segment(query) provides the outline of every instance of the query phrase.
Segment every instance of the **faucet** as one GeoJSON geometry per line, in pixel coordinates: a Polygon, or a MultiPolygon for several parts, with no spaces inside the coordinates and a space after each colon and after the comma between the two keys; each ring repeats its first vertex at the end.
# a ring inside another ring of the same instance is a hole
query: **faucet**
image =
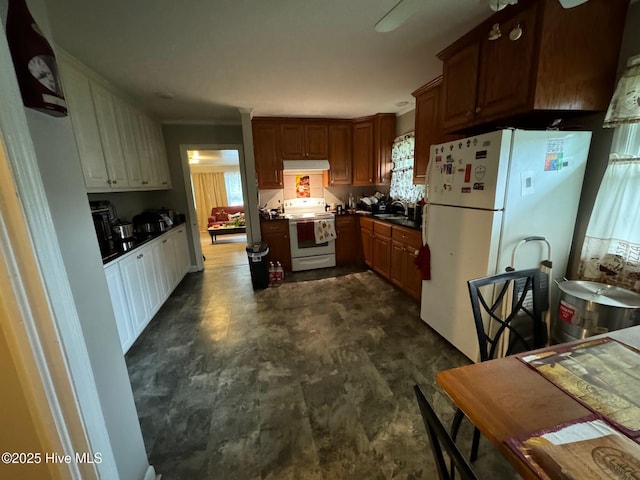
{"type": "Polygon", "coordinates": [[[403,201],[398,200],[394,200],[393,202],[392,200],[391,206],[396,205],[398,205],[402,207],[403,209],[403,214],[406,216],[408,216],[408,203],[403,201]]]}

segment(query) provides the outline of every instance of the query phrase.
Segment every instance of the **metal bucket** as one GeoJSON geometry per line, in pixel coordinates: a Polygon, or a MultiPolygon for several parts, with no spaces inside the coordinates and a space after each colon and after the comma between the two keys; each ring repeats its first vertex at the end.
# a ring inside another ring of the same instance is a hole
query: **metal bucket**
{"type": "Polygon", "coordinates": [[[595,282],[583,281],[556,282],[560,290],[560,301],[557,312],[552,336],[556,342],[567,342],[640,324],[640,294],[622,288],[595,282]]]}

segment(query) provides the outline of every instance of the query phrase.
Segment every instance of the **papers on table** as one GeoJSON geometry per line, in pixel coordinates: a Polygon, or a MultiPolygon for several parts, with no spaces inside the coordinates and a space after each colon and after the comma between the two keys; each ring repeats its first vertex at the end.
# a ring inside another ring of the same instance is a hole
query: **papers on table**
{"type": "Polygon", "coordinates": [[[597,419],[592,419],[558,427],[549,431],[538,432],[522,439],[511,439],[507,443],[517,455],[524,459],[531,468],[543,479],[595,479],[640,478],[640,445],[613,428],[604,421],[597,419]]]}
{"type": "Polygon", "coordinates": [[[640,354],[634,349],[609,338],[585,342],[568,347],[562,347],[555,351],[546,351],[539,354],[522,355],[518,358],[533,368],[550,381],[590,409],[618,427],[626,434],[632,437],[640,436],[640,354]]]}

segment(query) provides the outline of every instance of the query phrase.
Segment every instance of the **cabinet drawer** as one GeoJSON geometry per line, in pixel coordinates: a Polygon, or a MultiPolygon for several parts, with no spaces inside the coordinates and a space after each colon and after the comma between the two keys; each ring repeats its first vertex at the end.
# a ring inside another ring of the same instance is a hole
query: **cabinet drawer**
{"type": "Polygon", "coordinates": [[[363,229],[369,230],[373,230],[373,221],[370,217],[361,216],[359,219],[360,223],[360,227],[363,229]]]}
{"type": "Polygon", "coordinates": [[[335,224],[337,228],[348,229],[356,229],[356,217],[351,215],[347,216],[336,216],[335,224]]]}
{"type": "Polygon", "coordinates": [[[387,238],[391,238],[392,228],[393,227],[389,224],[375,221],[373,223],[373,227],[374,235],[383,237],[387,238]]]}
{"type": "Polygon", "coordinates": [[[401,227],[394,226],[392,230],[392,239],[399,242],[418,248],[421,246],[421,232],[401,227]]]}
{"type": "Polygon", "coordinates": [[[274,220],[272,221],[265,221],[261,222],[261,229],[263,233],[280,233],[284,234],[288,233],[289,229],[289,224],[288,220],[274,220]]]}

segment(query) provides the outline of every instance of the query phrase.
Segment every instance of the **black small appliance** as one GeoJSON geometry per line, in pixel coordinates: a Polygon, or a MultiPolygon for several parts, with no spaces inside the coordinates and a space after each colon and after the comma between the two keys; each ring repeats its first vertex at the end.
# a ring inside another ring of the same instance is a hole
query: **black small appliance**
{"type": "Polygon", "coordinates": [[[112,222],[114,219],[114,209],[110,202],[106,201],[90,201],[90,207],[92,216],[98,242],[103,262],[105,262],[118,255],[118,250],[112,230],[112,222]]]}

